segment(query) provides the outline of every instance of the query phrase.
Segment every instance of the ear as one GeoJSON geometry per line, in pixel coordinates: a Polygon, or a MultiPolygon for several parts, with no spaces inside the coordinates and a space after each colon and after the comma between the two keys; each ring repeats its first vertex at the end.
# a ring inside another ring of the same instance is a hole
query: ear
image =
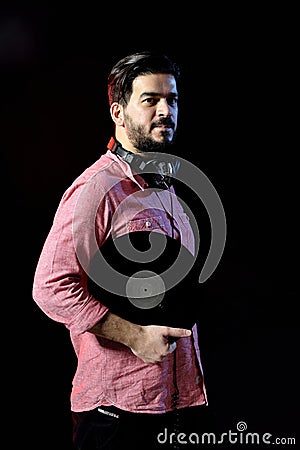
{"type": "Polygon", "coordinates": [[[110,108],[110,112],[112,119],[117,126],[123,126],[124,122],[123,113],[123,108],[119,103],[115,102],[111,104],[110,108]]]}

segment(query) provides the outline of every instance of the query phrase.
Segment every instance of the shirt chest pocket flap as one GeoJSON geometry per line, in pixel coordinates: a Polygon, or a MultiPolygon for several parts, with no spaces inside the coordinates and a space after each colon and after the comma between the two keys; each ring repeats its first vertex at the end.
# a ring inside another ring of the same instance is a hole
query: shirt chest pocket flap
{"type": "Polygon", "coordinates": [[[162,217],[160,216],[148,216],[148,217],[130,220],[127,224],[127,226],[128,232],[143,231],[164,230],[163,221],[162,217]]]}

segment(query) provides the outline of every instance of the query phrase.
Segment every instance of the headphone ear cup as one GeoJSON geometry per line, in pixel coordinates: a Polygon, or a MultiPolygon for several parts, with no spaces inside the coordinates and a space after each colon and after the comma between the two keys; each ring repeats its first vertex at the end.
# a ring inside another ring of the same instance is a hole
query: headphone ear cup
{"type": "Polygon", "coordinates": [[[167,159],[158,153],[155,153],[155,157],[149,159],[138,154],[125,150],[119,142],[113,138],[111,138],[108,148],[120,157],[130,165],[134,171],[142,177],[151,188],[169,189],[173,183],[173,177],[175,177],[181,163],[175,158],[167,159]]]}
{"type": "Polygon", "coordinates": [[[142,173],[141,175],[149,185],[150,187],[154,187],[162,189],[169,189],[172,185],[174,180],[172,179],[175,177],[180,165],[180,162],[176,160],[175,162],[171,161],[167,161],[163,159],[160,159],[158,154],[158,158],[150,161],[145,167],[147,167],[147,172],[142,173]]]}

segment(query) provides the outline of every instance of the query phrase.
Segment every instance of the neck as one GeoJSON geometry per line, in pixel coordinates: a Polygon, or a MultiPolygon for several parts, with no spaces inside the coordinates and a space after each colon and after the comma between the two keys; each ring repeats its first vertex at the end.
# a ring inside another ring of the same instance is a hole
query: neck
{"type": "Polygon", "coordinates": [[[115,137],[116,139],[121,145],[124,149],[133,153],[142,153],[132,145],[128,138],[126,133],[123,130],[123,129],[116,128],[115,133],[115,137]]]}

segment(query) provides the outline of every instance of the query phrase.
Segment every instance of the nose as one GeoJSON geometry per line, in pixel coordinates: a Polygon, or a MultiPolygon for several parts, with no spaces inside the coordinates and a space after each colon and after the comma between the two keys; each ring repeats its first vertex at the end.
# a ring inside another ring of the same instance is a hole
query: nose
{"type": "Polygon", "coordinates": [[[170,107],[168,103],[167,99],[163,98],[161,98],[157,106],[157,114],[160,116],[169,116],[171,115],[170,111],[170,107]]]}

